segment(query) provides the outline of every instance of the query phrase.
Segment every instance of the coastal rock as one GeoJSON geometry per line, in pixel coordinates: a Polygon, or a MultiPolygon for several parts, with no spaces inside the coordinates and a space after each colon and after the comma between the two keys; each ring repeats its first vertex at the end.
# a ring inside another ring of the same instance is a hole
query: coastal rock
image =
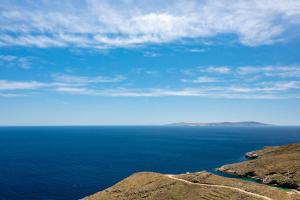
{"type": "Polygon", "coordinates": [[[299,190],[300,184],[300,143],[297,144],[292,144],[283,146],[275,147],[268,147],[262,150],[249,152],[245,156],[252,159],[244,162],[226,165],[219,168],[218,171],[229,174],[234,175],[241,177],[246,177],[262,183],[286,188],[295,189],[299,190]]]}
{"type": "Polygon", "coordinates": [[[255,152],[249,152],[245,154],[245,157],[249,159],[254,159],[258,158],[258,154],[255,152]]]}

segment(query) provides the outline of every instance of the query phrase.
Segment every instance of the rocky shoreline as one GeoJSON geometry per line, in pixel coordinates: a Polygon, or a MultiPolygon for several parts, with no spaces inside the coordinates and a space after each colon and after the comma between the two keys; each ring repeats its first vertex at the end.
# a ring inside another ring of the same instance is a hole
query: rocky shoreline
{"type": "Polygon", "coordinates": [[[225,165],[217,169],[220,172],[240,177],[250,178],[251,179],[261,183],[284,188],[293,189],[300,191],[300,144],[293,144],[277,147],[268,147],[262,150],[254,151],[246,153],[244,156],[250,160],[244,162],[225,165]]]}

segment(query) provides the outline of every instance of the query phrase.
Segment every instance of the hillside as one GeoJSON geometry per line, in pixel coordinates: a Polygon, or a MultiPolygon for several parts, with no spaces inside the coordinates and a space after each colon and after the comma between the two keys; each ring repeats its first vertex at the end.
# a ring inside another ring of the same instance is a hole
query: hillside
{"type": "Polygon", "coordinates": [[[142,173],[136,173],[113,186],[103,191],[94,194],[88,197],[84,198],[84,200],[161,200],[222,200],[226,199],[231,200],[238,200],[242,199],[247,200],[283,200],[281,199],[290,200],[300,200],[300,195],[293,191],[285,191],[260,184],[236,179],[222,177],[205,172],[177,175],[166,175],[155,173],[149,173],[146,172],[142,173]]]}

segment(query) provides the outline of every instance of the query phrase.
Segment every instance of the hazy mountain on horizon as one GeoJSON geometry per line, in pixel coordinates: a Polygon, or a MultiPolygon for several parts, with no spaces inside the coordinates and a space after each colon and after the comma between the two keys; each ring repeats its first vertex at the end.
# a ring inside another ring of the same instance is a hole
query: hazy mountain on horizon
{"type": "Polygon", "coordinates": [[[185,122],[173,123],[167,125],[176,126],[273,126],[272,124],[268,124],[254,121],[242,121],[240,122],[210,122],[206,123],[196,122],[185,122]]]}

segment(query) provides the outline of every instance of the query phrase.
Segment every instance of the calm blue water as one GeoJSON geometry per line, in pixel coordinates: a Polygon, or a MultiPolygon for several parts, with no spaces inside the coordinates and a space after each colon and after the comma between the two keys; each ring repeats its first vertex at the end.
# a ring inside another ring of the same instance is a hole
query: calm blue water
{"type": "Polygon", "coordinates": [[[243,154],[248,151],[261,148],[266,145],[278,145],[300,141],[300,127],[274,127],[254,128],[186,127],[0,127],[0,199],[19,200],[67,200],[78,199],[110,186],[120,180],[137,171],[153,171],[165,173],[179,173],[213,169],[224,164],[243,160],[243,154]]]}

